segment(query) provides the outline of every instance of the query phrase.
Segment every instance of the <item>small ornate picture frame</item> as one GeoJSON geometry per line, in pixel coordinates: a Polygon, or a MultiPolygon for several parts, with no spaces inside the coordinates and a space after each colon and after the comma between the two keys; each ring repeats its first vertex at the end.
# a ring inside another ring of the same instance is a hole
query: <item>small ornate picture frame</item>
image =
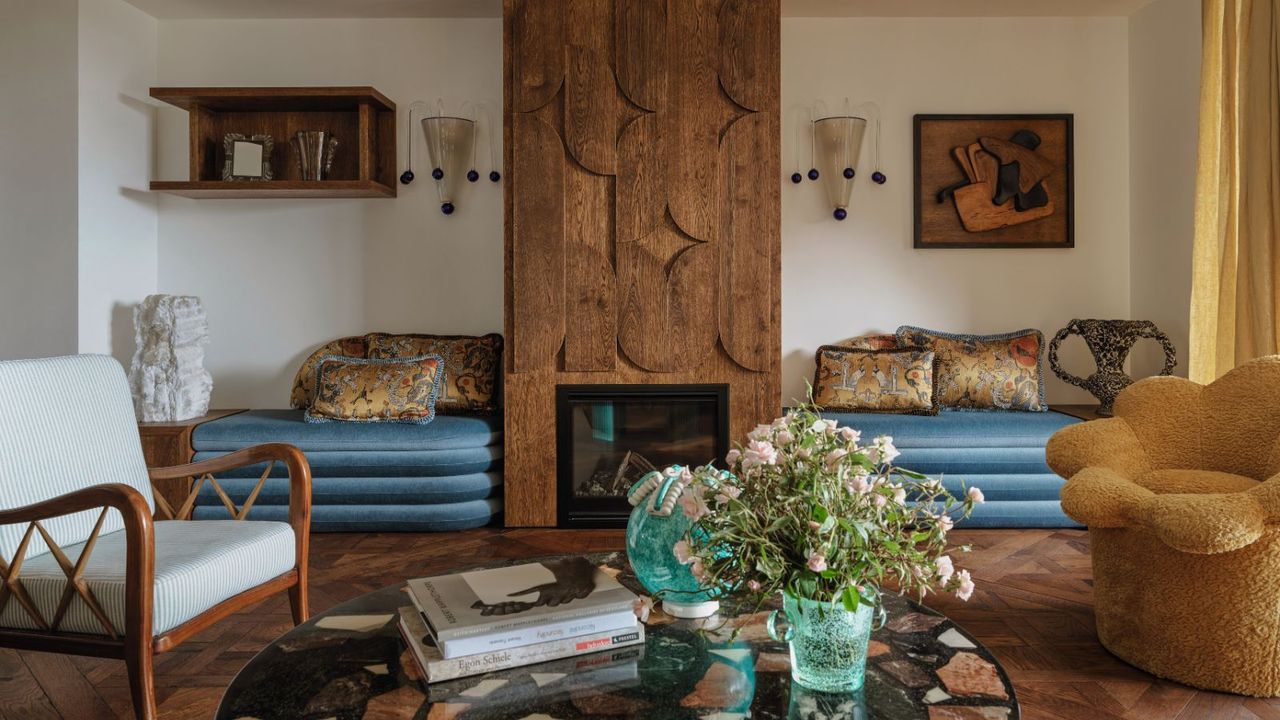
{"type": "Polygon", "coordinates": [[[224,136],[224,162],[222,174],[222,181],[268,181],[273,179],[271,156],[273,145],[273,139],[271,135],[258,134],[247,137],[238,133],[229,133],[224,136]]]}

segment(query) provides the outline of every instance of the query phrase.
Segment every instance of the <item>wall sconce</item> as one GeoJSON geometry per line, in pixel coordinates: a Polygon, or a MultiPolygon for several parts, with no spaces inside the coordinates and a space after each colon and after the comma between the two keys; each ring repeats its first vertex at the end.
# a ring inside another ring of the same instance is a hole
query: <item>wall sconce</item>
{"type": "MultiPolygon", "coordinates": [[[[427,107],[420,121],[432,167],[431,175],[436,185],[442,213],[452,215],[456,208],[455,201],[462,177],[472,184],[481,178],[476,166],[476,136],[479,116],[483,116],[492,170],[488,174],[491,182],[498,183],[502,177],[496,168],[496,151],[490,117],[487,109],[468,102],[463,102],[460,114],[455,116],[445,114],[443,100],[437,99],[434,109],[427,107]]],[[[406,162],[407,168],[400,177],[400,183],[408,185],[416,178],[412,168],[412,126],[415,109],[428,104],[416,100],[410,107],[408,119],[409,132],[406,162]]]]}
{"type": "Polygon", "coordinates": [[[800,135],[807,129],[810,138],[811,161],[807,177],[812,181],[823,182],[829,203],[833,208],[833,217],[838,221],[846,219],[848,206],[855,181],[864,138],[869,123],[873,125],[874,153],[872,181],[882,186],[888,179],[879,168],[880,125],[879,110],[875,103],[866,102],[851,106],[846,97],[841,114],[830,113],[823,101],[818,100],[808,109],[808,118],[801,120],[796,129],[794,152],[796,166],[790,180],[799,185],[803,180],[799,167],[800,135]]]}

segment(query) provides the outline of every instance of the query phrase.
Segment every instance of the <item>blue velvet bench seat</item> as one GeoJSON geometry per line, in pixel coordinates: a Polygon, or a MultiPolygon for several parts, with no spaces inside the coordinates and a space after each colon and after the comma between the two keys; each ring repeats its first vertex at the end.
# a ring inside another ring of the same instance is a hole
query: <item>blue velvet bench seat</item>
{"type": "Polygon", "coordinates": [[[941,410],[937,416],[828,412],[823,415],[861,431],[865,442],[878,435],[890,435],[902,454],[894,463],[939,479],[953,494],[970,485],[982,489],[986,502],[976,507],[973,516],[962,524],[967,527],[1079,527],[1060,510],[1059,493],[1063,481],[1045,463],[1045,444],[1058,429],[1080,421],[1074,417],[1052,411],[1041,413],[1007,412],[973,412],[941,410]]]}
{"type": "MultiPolygon", "coordinates": [[[[294,444],[306,453],[313,475],[312,531],[445,531],[478,527],[489,523],[502,511],[502,417],[438,416],[428,425],[381,423],[306,423],[301,410],[253,410],[199,425],[191,438],[196,460],[208,459],[268,441],[294,444]]],[[[275,466],[248,515],[248,519],[276,520],[287,517],[288,487],[285,468],[275,466]]],[[[265,469],[265,464],[220,474],[219,483],[235,504],[243,504],[265,469]]],[[[193,516],[198,519],[225,519],[228,513],[212,486],[205,486],[199,494],[193,516]]]]}

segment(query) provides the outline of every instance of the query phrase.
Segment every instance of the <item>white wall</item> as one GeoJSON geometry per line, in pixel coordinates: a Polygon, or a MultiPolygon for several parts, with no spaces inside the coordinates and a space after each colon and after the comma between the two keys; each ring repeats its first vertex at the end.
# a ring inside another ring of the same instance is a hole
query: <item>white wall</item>
{"type": "Polygon", "coordinates": [[[76,352],[77,216],[77,0],[0,0],[0,105],[0,359],[66,354],[76,352]]]}
{"type": "Polygon", "coordinates": [[[79,7],[79,233],[79,352],[110,353],[127,366],[133,353],[132,307],[157,288],[157,200],[147,189],[153,170],[153,138],[155,130],[155,109],[147,93],[155,81],[157,62],[157,21],[122,0],[80,0],[79,7]]]}
{"type": "MultiPolygon", "coordinates": [[[[1189,353],[1188,338],[1195,187],[1200,60],[1201,13],[1199,0],[1155,0],[1129,18],[1130,114],[1132,317],[1152,320],[1171,337],[1180,355],[1176,374],[1186,376],[1189,353]]],[[[1160,372],[1164,355],[1150,342],[1134,348],[1132,367],[1138,377],[1160,372]]]]}
{"type": "MultiPolygon", "coordinates": [[[[296,367],[317,345],[336,336],[376,330],[479,334],[502,329],[502,189],[485,180],[463,188],[453,217],[440,214],[420,129],[413,129],[416,181],[394,199],[308,200],[192,200],[164,195],[159,202],[159,291],[200,295],[209,314],[211,338],[206,364],[214,377],[214,406],[284,407],[296,367]]],[[[502,93],[501,21],[496,19],[160,21],[159,85],[372,85],[397,102],[400,162],[403,169],[405,121],[411,100],[443,97],[453,110],[462,99],[491,101],[499,124],[502,93]]],[[[187,113],[169,108],[159,113],[158,178],[187,178],[187,113]]],[[[277,158],[293,161],[286,139],[276,138],[277,158]]],[[[479,169],[487,176],[490,161],[482,156],[479,169]]]]}
{"type": "MultiPolygon", "coordinates": [[[[866,182],[871,163],[863,161],[846,222],[835,222],[818,184],[783,181],[783,401],[802,395],[813,370],[812,354],[818,346],[870,331],[893,331],[901,323],[959,332],[993,333],[1029,327],[1042,329],[1047,339],[1074,317],[1128,317],[1130,309],[1129,98],[1126,18],[848,18],[833,19],[785,18],[782,31],[783,168],[788,176],[793,168],[794,109],[817,98],[875,100],[883,111],[882,169],[890,179],[882,188],[866,182]],[[1075,248],[1070,250],[912,249],[912,116],[917,113],[1031,113],[1068,112],[1075,114],[1075,248]]],[[[1090,402],[1090,395],[1061,383],[1047,368],[1049,402],[1090,402]]],[[[1078,342],[1064,348],[1063,361],[1071,370],[1091,368],[1089,356],[1078,342]]],[[[807,145],[800,165],[808,168],[807,145]]]]}

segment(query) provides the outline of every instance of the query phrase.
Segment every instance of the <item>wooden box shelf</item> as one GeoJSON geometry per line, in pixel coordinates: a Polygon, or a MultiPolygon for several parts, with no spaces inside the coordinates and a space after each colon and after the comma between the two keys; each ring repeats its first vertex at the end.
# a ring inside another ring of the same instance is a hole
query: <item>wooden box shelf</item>
{"type": "Polygon", "coordinates": [[[396,104],[372,87],[262,87],[194,88],[165,87],[150,89],[152,97],[188,111],[190,119],[189,144],[190,179],[183,181],[152,181],[151,190],[194,198],[363,198],[396,196],[396,104]],[[275,145],[271,158],[273,181],[221,181],[221,174],[225,156],[222,138],[228,133],[271,135],[275,145]],[[326,130],[340,142],[328,178],[318,181],[302,181],[290,139],[300,130],[326,130]]]}

